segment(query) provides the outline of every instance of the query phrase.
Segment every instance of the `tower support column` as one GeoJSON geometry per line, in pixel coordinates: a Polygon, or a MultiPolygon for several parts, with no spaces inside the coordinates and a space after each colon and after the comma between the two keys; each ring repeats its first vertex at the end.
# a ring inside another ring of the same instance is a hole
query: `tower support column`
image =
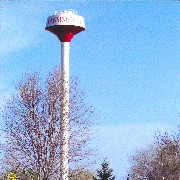
{"type": "Polygon", "coordinates": [[[61,118],[60,125],[61,129],[60,150],[61,155],[60,160],[61,179],[62,180],[68,180],[68,140],[69,122],[69,57],[70,43],[68,42],[61,42],[61,78],[62,83],[61,94],[62,101],[61,99],[61,118]]]}

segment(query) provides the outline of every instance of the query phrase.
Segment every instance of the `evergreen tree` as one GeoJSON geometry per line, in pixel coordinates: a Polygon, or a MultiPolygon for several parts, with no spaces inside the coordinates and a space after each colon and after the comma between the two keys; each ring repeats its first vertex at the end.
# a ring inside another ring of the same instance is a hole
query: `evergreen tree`
{"type": "Polygon", "coordinates": [[[113,171],[113,170],[109,168],[109,164],[105,158],[102,164],[101,163],[101,168],[97,170],[97,174],[98,178],[95,178],[94,176],[94,180],[114,180],[115,179],[115,175],[114,177],[112,173],[113,171]]]}

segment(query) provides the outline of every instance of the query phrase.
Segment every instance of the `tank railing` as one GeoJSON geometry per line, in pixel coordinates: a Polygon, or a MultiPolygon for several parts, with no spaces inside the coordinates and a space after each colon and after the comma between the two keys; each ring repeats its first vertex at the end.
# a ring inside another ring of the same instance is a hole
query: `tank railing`
{"type": "Polygon", "coordinates": [[[55,15],[59,15],[64,13],[73,14],[77,15],[77,11],[76,10],[68,9],[70,10],[59,11],[55,11],[55,15]]]}

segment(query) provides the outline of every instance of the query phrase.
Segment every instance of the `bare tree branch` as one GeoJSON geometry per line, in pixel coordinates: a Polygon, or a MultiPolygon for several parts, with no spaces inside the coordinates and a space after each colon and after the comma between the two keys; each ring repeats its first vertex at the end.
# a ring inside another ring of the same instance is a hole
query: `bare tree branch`
{"type": "MultiPolygon", "coordinates": [[[[6,135],[6,143],[3,148],[5,155],[4,162],[9,168],[26,169],[38,175],[38,179],[42,180],[54,179],[58,179],[60,172],[60,143],[61,135],[60,131],[61,109],[61,103],[62,99],[61,94],[61,87],[62,83],[61,78],[61,73],[57,68],[52,72],[50,72],[44,84],[40,80],[38,74],[29,75],[16,86],[16,94],[13,94],[10,100],[6,102],[6,107],[4,111],[5,126],[4,131],[6,135]]],[[[88,145],[92,139],[93,135],[90,129],[93,124],[93,119],[94,111],[92,107],[85,104],[85,94],[79,90],[77,79],[72,79],[70,91],[70,103],[69,146],[69,163],[72,164],[76,162],[80,162],[89,156],[93,155],[93,151],[88,145]]]]}

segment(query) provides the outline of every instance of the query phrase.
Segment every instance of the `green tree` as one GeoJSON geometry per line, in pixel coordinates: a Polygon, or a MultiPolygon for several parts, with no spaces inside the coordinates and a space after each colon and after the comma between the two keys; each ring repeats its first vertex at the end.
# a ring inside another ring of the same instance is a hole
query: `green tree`
{"type": "Polygon", "coordinates": [[[113,171],[113,170],[109,168],[109,164],[105,158],[103,162],[101,165],[100,169],[97,170],[97,177],[98,178],[94,177],[94,180],[114,180],[115,179],[115,175],[114,177],[112,173],[113,171]]]}

